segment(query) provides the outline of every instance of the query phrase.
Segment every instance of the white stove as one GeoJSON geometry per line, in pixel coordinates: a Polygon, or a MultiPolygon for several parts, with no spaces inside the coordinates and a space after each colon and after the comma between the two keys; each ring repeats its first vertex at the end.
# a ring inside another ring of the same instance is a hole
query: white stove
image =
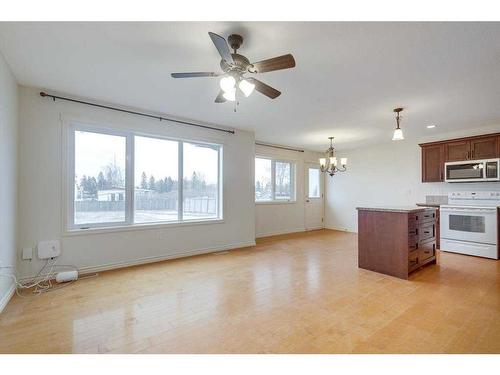
{"type": "Polygon", "coordinates": [[[498,238],[498,217],[497,208],[500,207],[500,191],[465,191],[463,192],[453,192],[448,194],[448,205],[440,205],[440,250],[495,259],[499,259],[498,238]]]}

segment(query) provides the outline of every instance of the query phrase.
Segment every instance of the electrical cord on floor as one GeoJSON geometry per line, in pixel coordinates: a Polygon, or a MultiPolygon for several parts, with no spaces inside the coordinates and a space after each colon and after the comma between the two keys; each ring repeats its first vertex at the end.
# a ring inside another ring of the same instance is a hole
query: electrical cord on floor
{"type": "MultiPolygon", "coordinates": [[[[72,268],[78,272],[78,268],[73,265],[61,265],[57,264],[58,258],[49,258],[35,276],[30,283],[21,283],[14,274],[0,274],[0,276],[8,277],[12,278],[16,286],[16,294],[20,297],[25,298],[31,296],[37,296],[42,294],[48,292],[60,289],[73,284],[77,280],[58,284],[57,286],[52,283],[57,273],[54,269],[59,268],[72,268]],[[34,288],[31,294],[24,294],[20,292],[23,290],[30,289],[34,288]],[[49,272],[44,272],[44,271],[49,268],[49,272]]],[[[82,279],[94,277],[98,276],[98,272],[91,275],[87,275],[78,279],[82,279]]],[[[0,269],[11,269],[17,272],[17,270],[12,266],[0,266],[0,269]]]]}

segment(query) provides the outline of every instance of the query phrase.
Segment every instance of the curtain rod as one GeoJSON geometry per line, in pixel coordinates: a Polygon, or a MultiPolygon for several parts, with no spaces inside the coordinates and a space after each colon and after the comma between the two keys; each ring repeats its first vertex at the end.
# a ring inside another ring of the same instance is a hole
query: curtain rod
{"type": "Polygon", "coordinates": [[[298,149],[282,146],[273,145],[257,142],[255,142],[256,145],[268,147],[281,149],[293,151],[300,152],[304,153],[304,150],[298,149]]]}
{"type": "Polygon", "coordinates": [[[165,120],[166,121],[174,122],[186,125],[207,129],[217,131],[233,134],[236,132],[233,130],[228,130],[190,122],[154,115],[149,114],[135,111],[127,110],[115,107],[109,106],[88,102],[65,97],[48,94],[44,92],[40,92],[40,97],[48,97],[53,99],[54,102],[57,99],[73,102],[106,109],[122,112],[135,115],[157,119],[161,121],[165,120]]]}

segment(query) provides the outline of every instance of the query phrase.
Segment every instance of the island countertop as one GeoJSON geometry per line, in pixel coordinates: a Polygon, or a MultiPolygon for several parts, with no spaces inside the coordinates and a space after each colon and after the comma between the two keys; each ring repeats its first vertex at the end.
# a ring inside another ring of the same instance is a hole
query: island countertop
{"type": "Polygon", "coordinates": [[[417,206],[427,207],[440,208],[441,203],[416,203],[417,206]]]}
{"type": "Polygon", "coordinates": [[[387,212],[391,212],[408,213],[424,211],[426,210],[426,207],[410,206],[374,206],[370,207],[357,207],[356,209],[359,211],[368,211],[387,212]]]}

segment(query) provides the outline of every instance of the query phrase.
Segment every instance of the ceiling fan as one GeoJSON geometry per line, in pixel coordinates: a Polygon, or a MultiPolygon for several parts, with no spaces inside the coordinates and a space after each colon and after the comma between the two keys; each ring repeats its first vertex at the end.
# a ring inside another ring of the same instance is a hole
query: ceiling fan
{"type": "Polygon", "coordinates": [[[252,77],[243,76],[248,73],[263,73],[278,70],[286,69],[295,67],[295,61],[292,55],[288,54],[252,63],[247,57],[237,53],[243,42],[243,37],[234,33],[228,37],[229,46],[226,41],[222,36],[209,32],[209,35],[222,58],[220,65],[223,73],[207,72],[172,73],[171,77],[176,78],[213,77],[222,77],[220,81],[220,90],[215,100],[216,104],[236,100],[236,91],[238,88],[247,97],[255,90],[272,99],[274,99],[279,96],[281,92],[266,84],[252,77]],[[229,45],[233,51],[233,53],[230,52],[229,45]]]}

